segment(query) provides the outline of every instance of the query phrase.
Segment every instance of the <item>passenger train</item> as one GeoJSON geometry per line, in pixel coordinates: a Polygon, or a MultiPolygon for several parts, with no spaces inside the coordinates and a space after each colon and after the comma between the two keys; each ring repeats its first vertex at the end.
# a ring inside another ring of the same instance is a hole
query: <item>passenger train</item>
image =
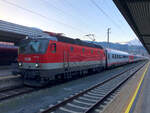
{"type": "Polygon", "coordinates": [[[84,75],[88,73],[93,72],[100,71],[106,68],[109,68],[129,63],[141,60],[145,59],[144,58],[143,56],[138,56],[129,54],[125,52],[110,49],[106,49],[99,45],[87,42],[77,39],[73,39],[57,34],[49,32],[45,32],[49,34],[49,37],[41,38],[30,38],[24,39],[19,42],[19,50],[18,61],[20,73],[23,77],[24,79],[24,84],[32,86],[44,86],[52,81],[69,79],[70,78],[84,75]]]}

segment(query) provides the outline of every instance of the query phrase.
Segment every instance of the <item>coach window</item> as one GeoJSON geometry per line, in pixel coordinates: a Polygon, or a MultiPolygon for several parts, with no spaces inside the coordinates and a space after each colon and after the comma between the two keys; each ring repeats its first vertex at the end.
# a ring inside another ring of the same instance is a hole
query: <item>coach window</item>
{"type": "Polygon", "coordinates": [[[116,59],[116,54],[114,54],[114,59],[116,59]]]}
{"type": "Polygon", "coordinates": [[[52,43],[51,45],[51,49],[52,53],[56,53],[56,43],[52,43]]]}
{"type": "Polygon", "coordinates": [[[70,49],[72,53],[74,49],[74,48],[71,46],[70,49]]]}
{"type": "Polygon", "coordinates": [[[91,54],[93,54],[93,50],[91,50],[91,54]]]}
{"type": "Polygon", "coordinates": [[[112,58],[114,58],[114,54],[112,54],[112,58]]]}

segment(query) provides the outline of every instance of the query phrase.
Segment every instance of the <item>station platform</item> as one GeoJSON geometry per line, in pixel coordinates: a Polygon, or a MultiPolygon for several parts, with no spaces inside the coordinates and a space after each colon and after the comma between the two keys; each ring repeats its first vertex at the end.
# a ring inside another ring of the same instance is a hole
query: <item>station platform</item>
{"type": "Polygon", "coordinates": [[[143,81],[140,86],[139,90],[133,103],[131,108],[130,113],[150,113],[150,66],[149,66],[146,73],[145,74],[143,81]]]}
{"type": "Polygon", "coordinates": [[[0,91],[12,88],[13,87],[15,87],[23,85],[23,81],[20,75],[13,75],[12,72],[12,67],[10,66],[0,66],[0,91]]]}
{"type": "Polygon", "coordinates": [[[0,66],[0,77],[7,76],[12,76],[12,67],[10,66],[0,66]]]}
{"type": "Polygon", "coordinates": [[[134,75],[123,85],[118,93],[115,97],[104,109],[101,113],[150,113],[150,106],[149,108],[150,102],[150,62],[147,63],[147,64],[134,75]]]}

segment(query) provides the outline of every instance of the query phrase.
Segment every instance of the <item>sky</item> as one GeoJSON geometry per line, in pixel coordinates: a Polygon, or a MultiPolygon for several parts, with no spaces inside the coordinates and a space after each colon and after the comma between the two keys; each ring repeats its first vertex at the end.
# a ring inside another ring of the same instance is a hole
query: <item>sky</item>
{"type": "Polygon", "coordinates": [[[74,38],[78,38],[82,40],[92,40],[86,36],[84,35],[90,34],[94,34],[95,36],[96,41],[107,41],[107,29],[111,27],[110,34],[110,42],[116,42],[120,43],[127,42],[136,38],[137,40],[137,37],[128,24],[115,5],[112,0],[0,0],[0,20],[2,20],[22,25],[41,29],[45,31],[49,31],[54,32],[63,33],[67,36],[74,38]]]}

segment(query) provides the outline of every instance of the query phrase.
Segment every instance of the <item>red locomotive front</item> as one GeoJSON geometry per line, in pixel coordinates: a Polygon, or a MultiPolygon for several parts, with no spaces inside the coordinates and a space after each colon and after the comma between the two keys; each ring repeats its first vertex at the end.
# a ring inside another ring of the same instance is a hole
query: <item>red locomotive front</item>
{"type": "Polygon", "coordinates": [[[18,59],[19,63],[19,68],[21,72],[21,74],[24,78],[25,84],[30,85],[36,84],[37,85],[42,86],[52,81],[60,79],[62,80],[66,79],[71,78],[74,76],[79,76],[89,72],[90,71],[98,71],[103,69],[106,65],[106,59],[104,51],[102,47],[97,45],[85,42],[78,40],[65,37],[57,37],[51,36],[51,38],[39,38],[33,39],[31,38],[22,40],[19,44],[19,55],[18,59]]]}

